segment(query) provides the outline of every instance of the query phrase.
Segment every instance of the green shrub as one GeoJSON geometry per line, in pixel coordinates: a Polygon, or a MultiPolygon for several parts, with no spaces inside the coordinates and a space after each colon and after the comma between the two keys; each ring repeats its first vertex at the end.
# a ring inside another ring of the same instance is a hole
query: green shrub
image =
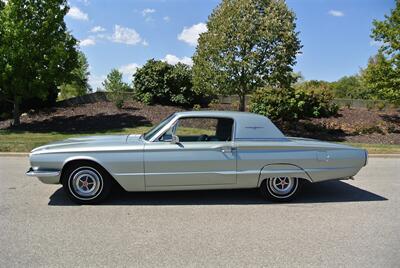
{"type": "Polygon", "coordinates": [[[381,101],[376,103],[376,107],[377,107],[379,111],[381,111],[385,108],[386,104],[383,102],[381,101]]]}
{"type": "Polygon", "coordinates": [[[338,110],[338,106],[332,102],[332,95],[326,92],[319,92],[312,90],[310,91],[302,89],[292,89],[294,88],[283,89],[263,88],[258,90],[251,96],[250,111],[267,116],[273,120],[280,120],[291,121],[303,118],[312,117],[325,117],[337,114],[338,110]]]}
{"type": "Polygon", "coordinates": [[[360,134],[371,134],[375,133],[384,134],[384,132],[379,126],[375,125],[373,126],[372,126],[357,128],[355,131],[355,133],[360,134]]]}
{"type": "Polygon", "coordinates": [[[107,95],[109,99],[109,100],[113,102],[116,106],[118,109],[122,109],[124,104],[125,98],[125,94],[122,92],[111,92],[107,95]]]}
{"type": "Polygon", "coordinates": [[[367,102],[366,107],[368,111],[369,111],[375,108],[373,107],[375,106],[373,102],[372,101],[368,101],[370,102],[367,102]]]}
{"type": "Polygon", "coordinates": [[[117,99],[115,102],[115,104],[118,109],[122,109],[124,104],[124,100],[122,99],[117,99]]]}
{"type": "Polygon", "coordinates": [[[180,63],[172,65],[165,62],[152,59],[147,62],[144,66],[138,69],[134,75],[134,92],[137,100],[149,105],[153,104],[172,105],[178,106],[191,107],[195,104],[207,105],[211,99],[203,94],[203,92],[197,92],[193,90],[192,77],[192,70],[190,66],[180,63]]]}

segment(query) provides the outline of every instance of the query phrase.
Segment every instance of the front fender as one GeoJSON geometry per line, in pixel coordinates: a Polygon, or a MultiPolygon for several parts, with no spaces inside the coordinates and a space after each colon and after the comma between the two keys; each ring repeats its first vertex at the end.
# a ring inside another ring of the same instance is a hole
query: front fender
{"type": "Polygon", "coordinates": [[[281,176],[283,176],[301,178],[305,179],[311,182],[312,182],[312,180],[308,173],[300,167],[296,165],[284,163],[278,163],[274,164],[270,164],[263,167],[260,172],[258,183],[258,187],[260,186],[263,181],[267,178],[281,176]]]}

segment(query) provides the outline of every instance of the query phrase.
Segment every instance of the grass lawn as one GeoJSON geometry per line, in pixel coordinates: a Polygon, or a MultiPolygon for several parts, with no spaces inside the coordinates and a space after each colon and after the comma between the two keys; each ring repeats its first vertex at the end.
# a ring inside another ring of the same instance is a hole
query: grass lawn
{"type": "Polygon", "coordinates": [[[78,136],[98,135],[115,134],[127,134],[136,133],[134,134],[144,133],[150,129],[150,127],[140,127],[136,128],[129,128],[117,131],[98,132],[88,133],[89,132],[81,133],[71,134],[55,132],[45,133],[26,132],[12,131],[8,131],[0,130],[0,152],[30,152],[34,148],[48,143],[65,139],[78,136]]]}
{"type": "MultiPolygon", "coordinates": [[[[68,134],[56,132],[46,133],[21,132],[0,130],[0,152],[29,152],[34,148],[44,144],[69,138],[78,136],[91,135],[120,134],[135,134],[144,133],[150,129],[150,127],[139,127],[137,128],[127,128],[122,130],[101,132],[68,134]]],[[[367,149],[370,154],[400,154],[400,145],[382,144],[347,143],[346,144],[357,147],[367,149]]],[[[188,128],[181,132],[183,134],[200,134],[200,131],[188,128]]]]}
{"type": "Polygon", "coordinates": [[[367,149],[369,154],[400,154],[400,144],[375,144],[355,143],[351,143],[345,142],[345,144],[356,147],[367,149]]]}

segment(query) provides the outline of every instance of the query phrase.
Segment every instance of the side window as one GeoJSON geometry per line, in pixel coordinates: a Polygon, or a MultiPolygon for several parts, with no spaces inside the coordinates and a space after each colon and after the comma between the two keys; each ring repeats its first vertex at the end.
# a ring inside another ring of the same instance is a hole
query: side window
{"type": "Polygon", "coordinates": [[[229,118],[216,118],[194,117],[189,118],[185,118],[179,119],[177,123],[173,129],[166,132],[164,136],[160,139],[166,141],[172,134],[174,131],[174,135],[178,136],[181,142],[194,142],[217,141],[232,141],[233,120],[229,118]]]}

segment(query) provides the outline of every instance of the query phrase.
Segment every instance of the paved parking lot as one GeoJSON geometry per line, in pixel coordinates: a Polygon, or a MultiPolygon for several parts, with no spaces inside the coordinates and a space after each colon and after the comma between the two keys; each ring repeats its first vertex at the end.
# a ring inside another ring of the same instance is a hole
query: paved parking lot
{"type": "Polygon", "coordinates": [[[322,183],[307,186],[297,201],[289,204],[272,204],[264,201],[255,190],[144,193],[115,193],[112,199],[100,206],[77,206],[68,201],[60,186],[44,185],[35,179],[23,176],[29,164],[26,157],[0,157],[0,267],[23,266],[76,266],[83,267],[106,266],[165,266],[169,267],[196,266],[227,266],[232,267],[265,266],[296,267],[300,266],[359,267],[399,267],[400,259],[400,159],[371,158],[368,165],[357,175],[355,181],[322,183]]]}

